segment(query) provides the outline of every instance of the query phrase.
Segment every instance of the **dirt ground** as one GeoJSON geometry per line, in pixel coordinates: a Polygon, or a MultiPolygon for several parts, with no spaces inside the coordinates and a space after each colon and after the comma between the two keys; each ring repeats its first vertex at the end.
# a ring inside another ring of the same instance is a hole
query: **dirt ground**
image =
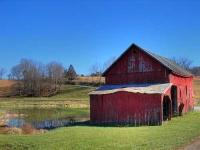
{"type": "Polygon", "coordinates": [[[183,147],[182,147],[179,149],[177,150],[200,150],[200,136],[195,139],[190,143],[189,143],[183,147]]]}

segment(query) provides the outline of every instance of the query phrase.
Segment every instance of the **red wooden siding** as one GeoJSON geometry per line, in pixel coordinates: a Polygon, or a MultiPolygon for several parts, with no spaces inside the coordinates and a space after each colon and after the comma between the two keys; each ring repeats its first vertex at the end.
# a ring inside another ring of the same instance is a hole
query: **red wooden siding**
{"type": "Polygon", "coordinates": [[[135,47],[133,47],[128,51],[126,52],[122,58],[118,61],[116,63],[113,67],[109,69],[105,76],[106,78],[106,84],[127,84],[136,83],[134,84],[140,83],[138,84],[147,83],[165,83],[169,82],[169,78],[168,76],[170,72],[162,65],[157,61],[139,49],[135,47]]]}
{"type": "Polygon", "coordinates": [[[116,93],[105,95],[90,95],[90,121],[92,125],[131,125],[135,126],[142,125],[161,125],[162,123],[162,104],[161,95],[159,94],[144,94],[136,93],[122,92],[118,92],[116,93]]]}
{"type": "Polygon", "coordinates": [[[170,82],[174,84],[176,86],[177,86],[178,105],[179,108],[181,104],[184,104],[183,112],[182,112],[183,114],[189,111],[193,110],[194,103],[193,94],[193,77],[181,77],[175,74],[171,74],[170,77],[170,82]]]}

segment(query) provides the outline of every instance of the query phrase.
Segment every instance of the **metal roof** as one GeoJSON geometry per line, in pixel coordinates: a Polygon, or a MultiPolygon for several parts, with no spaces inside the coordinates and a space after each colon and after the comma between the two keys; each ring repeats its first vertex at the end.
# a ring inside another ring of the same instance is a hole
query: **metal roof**
{"type": "Polygon", "coordinates": [[[125,52],[121,55],[120,56],[110,67],[106,69],[104,73],[101,75],[105,76],[106,72],[122,57],[124,57],[122,56],[126,54],[125,53],[133,47],[136,47],[144,52],[148,55],[156,60],[167,68],[173,72],[183,76],[189,77],[193,76],[193,74],[187,70],[183,68],[178,65],[173,61],[169,59],[158,55],[151,52],[140,47],[133,43],[125,52]]]}
{"type": "Polygon", "coordinates": [[[96,95],[109,94],[123,91],[125,92],[138,93],[155,94],[162,94],[166,92],[172,85],[172,83],[167,83],[163,84],[133,84],[117,85],[107,85],[103,86],[96,90],[89,93],[89,95],[96,95]]]}
{"type": "Polygon", "coordinates": [[[178,65],[173,61],[169,59],[155,54],[149,51],[145,50],[142,50],[154,58],[166,67],[172,71],[181,75],[188,76],[193,76],[193,74],[187,70],[183,68],[178,65]]]}

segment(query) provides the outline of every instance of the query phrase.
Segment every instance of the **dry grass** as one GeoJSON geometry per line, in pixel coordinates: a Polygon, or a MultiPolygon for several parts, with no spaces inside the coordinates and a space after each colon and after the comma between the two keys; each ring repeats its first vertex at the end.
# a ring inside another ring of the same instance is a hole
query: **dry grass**
{"type": "Polygon", "coordinates": [[[12,127],[13,128],[5,127],[0,127],[0,134],[7,134],[5,135],[12,134],[26,134],[24,135],[28,134],[32,134],[45,133],[48,131],[43,129],[38,130],[34,128],[34,127],[29,124],[25,124],[22,128],[12,127]]]}
{"type": "Polygon", "coordinates": [[[3,134],[22,134],[22,130],[19,128],[15,127],[11,128],[7,127],[0,127],[0,133],[3,134]]]}
{"type": "Polygon", "coordinates": [[[94,76],[96,77],[85,76],[83,77],[77,77],[77,80],[82,82],[86,82],[90,83],[95,82],[95,83],[100,81],[98,80],[101,80],[101,83],[105,83],[105,78],[104,77],[94,76]]]}
{"type": "Polygon", "coordinates": [[[9,87],[14,85],[15,83],[16,85],[16,81],[10,80],[0,80],[0,88],[5,87],[9,87]]]}
{"type": "Polygon", "coordinates": [[[194,78],[194,95],[195,105],[200,106],[200,76],[198,76],[194,78]]]}
{"type": "Polygon", "coordinates": [[[37,130],[33,127],[31,127],[33,126],[29,124],[25,124],[22,128],[22,133],[25,134],[33,134],[37,132],[37,130]]]}
{"type": "Polygon", "coordinates": [[[13,92],[13,88],[12,88],[16,83],[16,81],[10,80],[0,80],[0,97],[6,97],[10,95],[14,95],[12,94],[13,92]]]}
{"type": "Polygon", "coordinates": [[[96,76],[92,77],[88,76],[84,76],[82,77],[78,77],[74,80],[70,81],[66,81],[66,83],[74,85],[79,85],[90,86],[94,86],[98,87],[104,84],[105,84],[105,78],[100,76],[96,76]]]}

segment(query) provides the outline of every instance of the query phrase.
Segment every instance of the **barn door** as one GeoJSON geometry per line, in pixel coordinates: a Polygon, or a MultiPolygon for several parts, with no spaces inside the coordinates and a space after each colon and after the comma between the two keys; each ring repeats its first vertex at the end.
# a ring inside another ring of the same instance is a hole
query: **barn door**
{"type": "Polygon", "coordinates": [[[168,96],[164,96],[163,103],[163,120],[170,120],[171,118],[171,107],[170,98],[168,96]]]}
{"type": "Polygon", "coordinates": [[[172,105],[172,115],[175,116],[178,114],[178,107],[177,94],[177,86],[175,86],[173,85],[171,89],[171,93],[172,105]]]}

